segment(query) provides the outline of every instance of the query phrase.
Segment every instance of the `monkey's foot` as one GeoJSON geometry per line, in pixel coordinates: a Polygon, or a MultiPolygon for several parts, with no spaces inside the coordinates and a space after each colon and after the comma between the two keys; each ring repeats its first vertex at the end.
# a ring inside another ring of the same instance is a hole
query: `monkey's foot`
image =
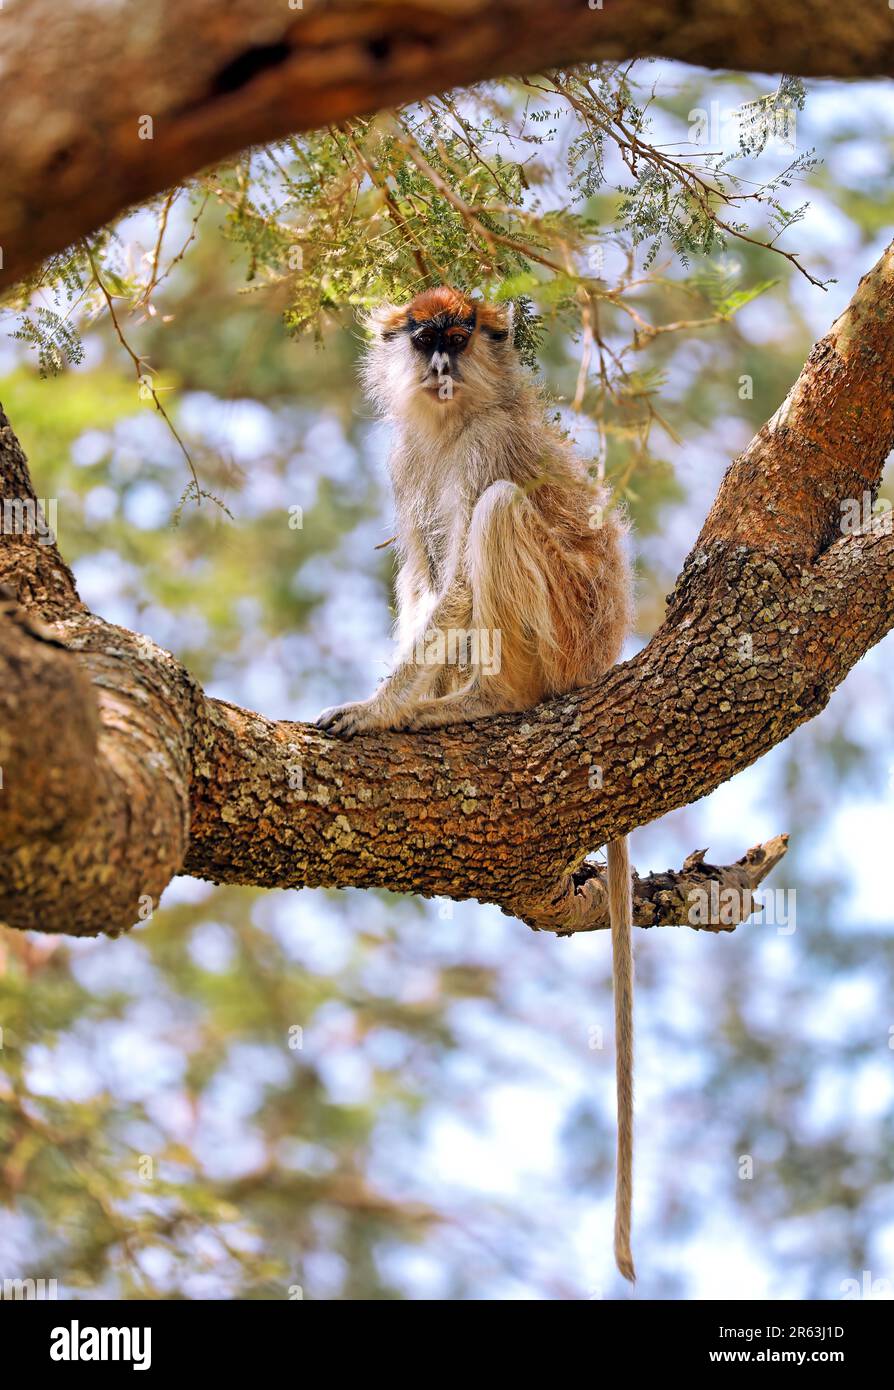
{"type": "Polygon", "coordinates": [[[370,699],[332,707],[323,711],[315,721],[316,726],[340,737],[348,737],[374,731],[404,731],[415,727],[411,705],[403,707],[393,701],[387,703],[374,697],[370,699]]]}
{"type": "Polygon", "coordinates": [[[317,726],[339,736],[352,736],[360,733],[383,730],[410,732],[447,727],[454,724],[468,722],[503,711],[483,696],[475,684],[440,697],[419,695],[418,685],[412,700],[403,700],[394,696],[383,696],[379,693],[368,700],[334,707],[323,711],[316,721],[317,726]]]}
{"type": "Polygon", "coordinates": [[[336,736],[349,737],[385,727],[373,701],[368,700],[348,703],[327,708],[318,717],[315,722],[316,726],[329,732],[336,736]]]}

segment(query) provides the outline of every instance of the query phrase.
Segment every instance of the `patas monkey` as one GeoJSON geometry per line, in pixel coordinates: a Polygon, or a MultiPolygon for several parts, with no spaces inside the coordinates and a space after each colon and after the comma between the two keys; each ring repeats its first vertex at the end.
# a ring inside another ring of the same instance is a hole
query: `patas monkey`
{"type": "MultiPolygon", "coordinates": [[[[364,365],[366,394],[396,429],[389,463],[395,499],[400,566],[397,581],[399,655],[394,668],[368,700],[324,711],[318,725],[342,736],[383,729],[419,730],[525,708],[592,682],[617,660],[632,617],[631,585],[621,520],[559,433],[546,421],[542,402],[511,341],[511,314],[443,286],[422,293],[405,307],[382,306],[370,316],[372,343],[364,365]]],[[[621,1273],[635,1278],[630,1246],[632,1186],[632,898],[626,838],[608,844],[608,883],[613,951],[618,1107],[615,1255],[621,1273]]]]}

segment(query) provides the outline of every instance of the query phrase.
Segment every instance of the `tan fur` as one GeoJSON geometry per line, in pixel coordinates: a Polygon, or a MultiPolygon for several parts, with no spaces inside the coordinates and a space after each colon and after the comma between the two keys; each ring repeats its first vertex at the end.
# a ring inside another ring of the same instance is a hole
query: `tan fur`
{"type": "MultiPolygon", "coordinates": [[[[525,708],[592,682],[616,661],[632,620],[632,598],[622,519],[558,431],[546,421],[541,399],[511,344],[511,317],[503,307],[483,305],[450,288],[438,286],[404,306],[382,305],[368,317],[372,343],[362,371],[367,394],[396,432],[389,462],[395,500],[400,564],[397,582],[399,655],[394,669],[369,700],[323,712],[319,724],[345,736],[374,729],[422,729],[525,708]],[[454,320],[468,322],[466,346],[445,366],[436,352],[430,362],[410,338],[428,325],[445,333],[454,320]],[[481,635],[482,643],[466,660],[439,656],[437,637],[459,632],[481,635]],[[484,637],[499,644],[499,660],[484,660],[484,637]]],[[[609,844],[609,894],[613,944],[619,1119],[615,1251],[621,1273],[634,1279],[630,1245],[632,1173],[632,906],[626,840],[609,844]]]]}

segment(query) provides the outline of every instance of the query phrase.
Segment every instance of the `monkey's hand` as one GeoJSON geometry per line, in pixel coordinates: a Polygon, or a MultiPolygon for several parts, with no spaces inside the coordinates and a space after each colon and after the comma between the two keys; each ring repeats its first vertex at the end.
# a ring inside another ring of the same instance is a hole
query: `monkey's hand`
{"type": "Polygon", "coordinates": [[[381,720],[380,712],[373,699],[333,706],[322,711],[315,722],[317,727],[327,731],[336,736],[347,737],[386,727],[381,720]]]}
{"type": "Polygon", "coordinates": [[[378,691],[368,699],[360,699],[347,705],[332,705],[332,709],[325,709],[317,718],[317,728],[324,728],[339,738],[352,738],[356,734],[371,734],[375,730],[390,728],[394,730],[408,730],[416,727],[414,716],[417,708],[416,704],[378,691]]]}
{"type": "Polygon", "coordinates": [[[315,721],[316,726],[338,737],[348,737],[374,731],[411,731],[452,722],[444,717],[428,720],[419,716],[418,707],[410,704],[385,706],[374,698],[368,700],[326,708],[315,721]]]}

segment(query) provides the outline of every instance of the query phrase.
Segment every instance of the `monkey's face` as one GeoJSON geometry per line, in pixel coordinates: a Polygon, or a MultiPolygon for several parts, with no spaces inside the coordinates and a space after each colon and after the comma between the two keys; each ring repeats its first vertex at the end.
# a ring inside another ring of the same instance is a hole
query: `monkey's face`
{"type": "Polygon", "coordinates": [[[492,407],[505,393],[518,364],[509,337],[510,318],[506,309],[477,302],[446,286],[422,293],[406,306],[381,306],[371,317],[373,343],[363,372],[369,394],[386,415],[413,416],[422,424],[492,407]]]}
{"type": "Polygon", "coordinates": [[[404,330],[417,359],[416,365],[421,389],[431,394],[440,402],[447,405],[454,399],[454,392],[462,387],[463,379],[461,358],[471,343],[476,327],[475,309],[463,317],[448,311],[437,312],[420,320],[410,311],[404,330]]]}

